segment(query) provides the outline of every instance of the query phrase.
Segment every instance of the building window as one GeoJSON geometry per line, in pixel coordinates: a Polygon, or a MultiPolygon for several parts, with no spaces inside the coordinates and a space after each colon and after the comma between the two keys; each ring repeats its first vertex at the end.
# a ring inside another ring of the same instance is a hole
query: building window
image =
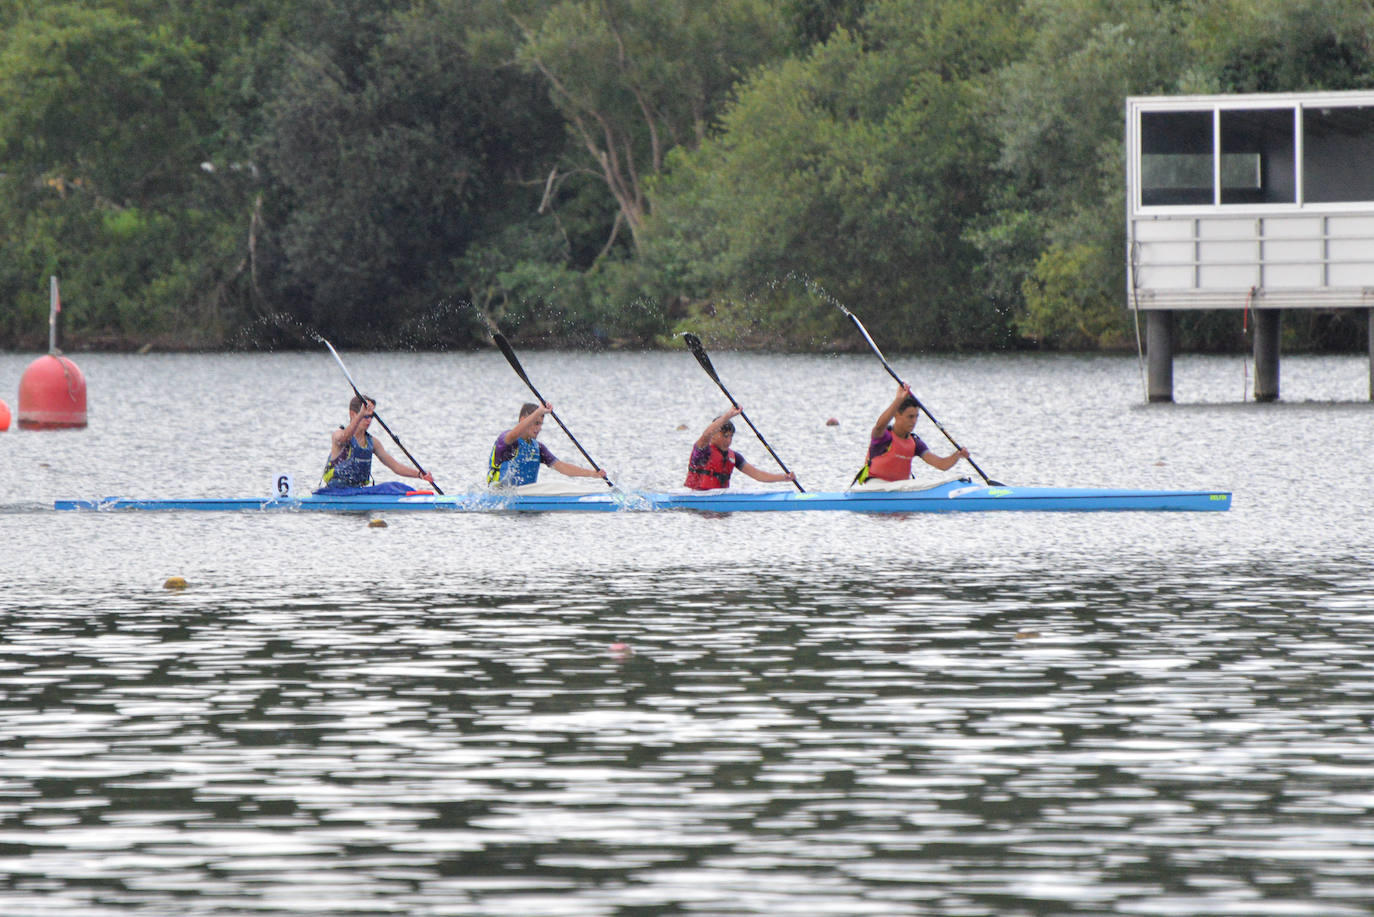
{"type": "Polygon", "coordinates": [[[1210,110],[1182,112],[1142,112],[1140,137],[1141,147],[1140,172],[1142,206],[1194,205],[1212,205],[1215,201],[1213,186],[1213,114],[1210,110]]]}
{"type": "Polygon", "coordinates": [[[1303,109],[1303,181],[1305,202],[1374,202],[1374,107],[1312,107],[1303,109]]]}
{"type": "Polygon", "coordinates": [[[1296,203],[1296,170],[1294,108],[1255,110],[1249,109],[1220,111],[1221,139],[1221,204],[1296,203]]]}

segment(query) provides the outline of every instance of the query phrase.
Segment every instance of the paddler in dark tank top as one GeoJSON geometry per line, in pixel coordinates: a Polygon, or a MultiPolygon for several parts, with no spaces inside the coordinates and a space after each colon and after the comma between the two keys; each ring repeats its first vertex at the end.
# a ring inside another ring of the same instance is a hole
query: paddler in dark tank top
{"type": "Polygon", "coordinates": [[[879,417],[872,430],[867,460],[854,482],[861,484],[871,479],[902,481],[910,478],[913,458],[919,457],[929,465],[943,471],[949,470],[962,458],[969,458],[968,450],[963,448],[948,456],[938,456],[913,432],[919,415],[919,407],[907,384],[902,383],[893,401],[879,417]]]}
{"type": "Polygon", "coordinates": [[[374,455],[387,467],[401,477],[418,478],[433,484],[433,477],[399,461],[389,454],[380,442],[374,439],[368,432],[375,408],[375,401],[363,399],[355,395],[349,403],[350,421],[331,435],[331,452],[321,480],[327,489],[358,488],[372,486],[371,464],[374,455]]]}

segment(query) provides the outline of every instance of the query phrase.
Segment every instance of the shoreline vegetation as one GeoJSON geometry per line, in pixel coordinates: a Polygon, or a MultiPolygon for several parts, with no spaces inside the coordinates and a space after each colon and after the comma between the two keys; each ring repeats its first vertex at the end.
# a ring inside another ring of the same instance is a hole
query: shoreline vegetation
{"type": "MultiPolygon", "coordinates": [[[[46,350],[49,275],[61,281],[60,347],[69,352],[307,349],[315,332],[347,348],[458,350],[482,348],[493,325],[522,347],[653,349],[690,330],[717,346],[794,352],[859,351],[837,305],[852,309],[894,352],[1136,351],[1136,333],[1125,295],[1123,103],[1128,95],[1280,92],[1374,88],[1374,9],[1364,0],[965,0],[278,0],[44,0],[0,2],[0,349],[46,350]]],[[[1364,352],[1370,332],[1364,312],[1290,312],[1284,314],[1284,352],[1364,352]]],[[[1180,351],[1242,353],[1252,344],[1239,311],[1177,313],[1180,351]]]]}
{"type": "MultiPolygon", "coordinates": [[[[322,347],[308,342],[260,340],[228,346],[197,345],[174,337],[122,338],[104,335],[72,340],[59,340],[59,352],[68,355],[104,353],[134,355],[157,354],[312,352],[322,347]]],[[[524,350],[540,352],[678,352],[683,345],[671,335],[648,340],[606,339],[590,334],[578,334],[566,339],[511,336],[512,343],[524,350]]],[[[799,344],[786,342],[778,334],[741,339],[715,336],[708,330],[702,333],[719,349],[730,351],[805,355],[828,354],[862,354],[870,352],[863,342],[836,339],[799,344]]],[[[1045,347],[1032,342],[1020,342],[1003,348],[892,348],[893,353],[935,355],[962,354],[969,355],[1057,353],[1136,355],[1134,343],[1129,347],[1045,347]]],[[[379,352],[452,353],[480,352],[491,349],[491,343],[475,339],[459,341],[421,341],[400,339],[372,343],[361,341],[349,345],[348,349],[379,352]]],[[[1366,355],[1369,351],[1366,341],[1352,333],[1350,340],[1330,342],[1301,340],[1300,345],[1283,344],[1283,354],[1344,355],[1366,355]]],[[[36,339],[0,347],[0,354],[47,353],[47,341],[36,339]]],[[[1178,352],[1226,355],[1250,355],[1250,344],[1242,346],[1198,348],[1178,352]]],[[[1295,338],[1285,328],[1286,340],[1295,338]]]]}

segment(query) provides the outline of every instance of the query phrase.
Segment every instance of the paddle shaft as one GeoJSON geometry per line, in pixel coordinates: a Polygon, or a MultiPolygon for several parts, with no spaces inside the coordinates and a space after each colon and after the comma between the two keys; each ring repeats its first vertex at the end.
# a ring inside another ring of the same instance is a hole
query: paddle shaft
{"type": "MultiPolygon", "coordinates": [[[[494,341],[502,352],[514,370],[535,396],[541,406],[547,403],[525,372],[507,339],[499,332],[493,332],[492,336],[494,341]]],[[[600,467],[581,445],[558,415],[550,409],[549,413],[574,445],[596,471],[603,471],[600,467]]],[[[609,478],[603,478],[608,487],[615,487],[609,478]]]]}
{"type": "MultiPolygon", "coordinates": [[[[684,339],[701,366],[717,385],[736,409],[740,407],[718,376],[700,341],[694,334],[684,334],[684,339]]],[[[748,425],[785,474],[792,474],[787,467],[741,408],[739,415],[748,425]]],[[[792,482],[799,492],[805,492],[804,487],[793,477],[792,482]]]]}
{"type": "MultiPolygon", "coordinates": [[[[900,385],[908,385],[895,371],[886,359],[860,320],[841,304],[839,307],[858,329],[886,370],[900,385]]],[[[908,387],[908,391],[918,407],[958,451],[963,448],[921,401],[908,387]]],[[[970,457],[964,458],[988,485],[996,485],[970,457]]]]}
{"type": "MultiPolygon", "coordinates": [[[[422,476],[427,473],[425,470],[404,445],[399,438],[376,412],[374,407],[373,416],[422,476]]],[[[329,350],[357,396],[367,402],[374,401],[362,394],[334,347],[327,339],[317,335],[329,350]]],[[[435,483],[429,482],[437,494],[443,495],[444,491],[435,483]]]]}

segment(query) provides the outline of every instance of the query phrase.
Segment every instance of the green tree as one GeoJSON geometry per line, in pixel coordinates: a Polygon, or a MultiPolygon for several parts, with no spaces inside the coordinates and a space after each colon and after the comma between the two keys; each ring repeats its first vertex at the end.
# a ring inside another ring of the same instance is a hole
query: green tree
{"type": "Polygon", "coordinates": [[[1127,95],[1168,92],[1188,60],[1181,35],[1187,8],[1176,0],[1045,0],[1025,6],[1020,24],[1030,38],[1024,55],[1002,67],[991,96],[990,123],[1000,149],[998,165],[1001,179],[990,211],[968,234],[982,255],[978,281],[1003,309],[1018,316],[1018,331],[1043,346],[1099,346],[1124,339],[1131,323],[1124,302],[1124,103],[1127,95]],[[1056,295],[1065,314],[1055,319],[1056,295]],[[1084,302],[1089,290],[1103,302],[1084,302]],[[1034,303],[1029,306],[1025,294],[1033,291],[1034,303]],[[1076,284],[1071,282],[1070,271],[1079,271],[1076,284]]]}
{"type": "Polygon", "coordinates": [[[100,203],[113,207],[155,203],[184,193],[196,177],[200,136],[206,128],[208,113],[198,92],[202,79],[197,45],[163,27],[149,29],[144,23],[103,8],[79,4],[40,6],[6,32],[0,54],[0,155],[8,169],[61,182],[100,203]]]}
{"type": "Polygon", "coordinates": [[[390,340],[401,323],[422,318],[425,310],[464,294],[476,279],[461,275],[479,261],[463,261],[467,247],[537,213],[542,187],[541,164],[557,156],[564,141],[561,125],[538,82],[514,66],[492,69],[474,62],[465,47],[464,3],[427,4],[382,22],[370,45],[355,35],[341,62],[333,46],[302,48],[292,61],[260,149],[274,195],[270,222],[277,255],[272,283],[278,301],[297,303],[306,322],[348,341],[390,340]]]}
{"type": "Polygon", "coordinates": [[[1019,37],[1006,23],[1011,4],[993,0],[957,5],[919,0],[884,0],[870,5],[860,35],[840,30],[805,59],[786,61],[751,76],[723,116],[721,136],[672,160],[671,174],[658,184],[651,253],[692,297],[742,299],[763,296],[790,316],[803,341],[837,329],[831,297],[864,312],[868,326],[901,346],[947,348],[997,342],[1006,328],[976,297],[969,281],[975,253],[962,234],[985,206],[989,172],[997,152],[980,118],[989,75],[1017,49],[1019,37]]]}
{"type": "Polygon", "coordinates": [[[824,42],[838,29],[857,31],[868,3],[867,0],[783,0],[781,8],[794,33],[796,48],[802,53],[809,51],[811,47],[824,42]]]}
{"type": "Polygon", "coordinates": [[[566,119],[587,166],[599,174],[617,204],[616,227],[626,226],[636,247],[650,207],[646,181],[663,170],[668,151],[681,145],[692,149],[703,141],[734,83],[748,68],[780,56],[786,49],[786,27],[774,5],[766,0],[567,0],[513,15],[524,36],[519,59],[546,79],[552,99],[566,119]]]}
{"type": "Polygon", "coordinates": [[[1210,91],[1243,93],[1312,91],[1368,88],[1374,69],[1374,8],[1365,0],[1200,0],[1193,4],[1184,35],[1194,61],[1191,75],[1210,91]]]}
{"type": "Polygon", "coordinates": [[[1023,286],[1026,310],[1019,323],[1021,332],[1035,341],[1050,341],[1061,347],[1077,349],[1121,348],[1129,343],[1126,336],[1127,323],[1122,320],[1122,308],[1110,291],[1100,285],[1114,278],[1094,268],[1104,255],[1085,244],[1070,248],[1054,246],[1039,258],[1023,286]]]}
{"type": "Polygon", "coordinates": [[[63,276],[66,328],[77,336],[98,332],[118,339],[164,331],[194,338],[213,316],[213,303],[197,302],[194,293],[212,287],[225,240],[223,224],[204,212],[197,197],[207,186],[202,141],[214,120],[203,91],[202,47],[164,25],[151,25],[110,8],[74,3],[12,6],[0,44],[0,232],[0,298],[17,305],[7,331],[13,339],[31,339],[32,321],[46,310],[46,272],[63,276]]]}

